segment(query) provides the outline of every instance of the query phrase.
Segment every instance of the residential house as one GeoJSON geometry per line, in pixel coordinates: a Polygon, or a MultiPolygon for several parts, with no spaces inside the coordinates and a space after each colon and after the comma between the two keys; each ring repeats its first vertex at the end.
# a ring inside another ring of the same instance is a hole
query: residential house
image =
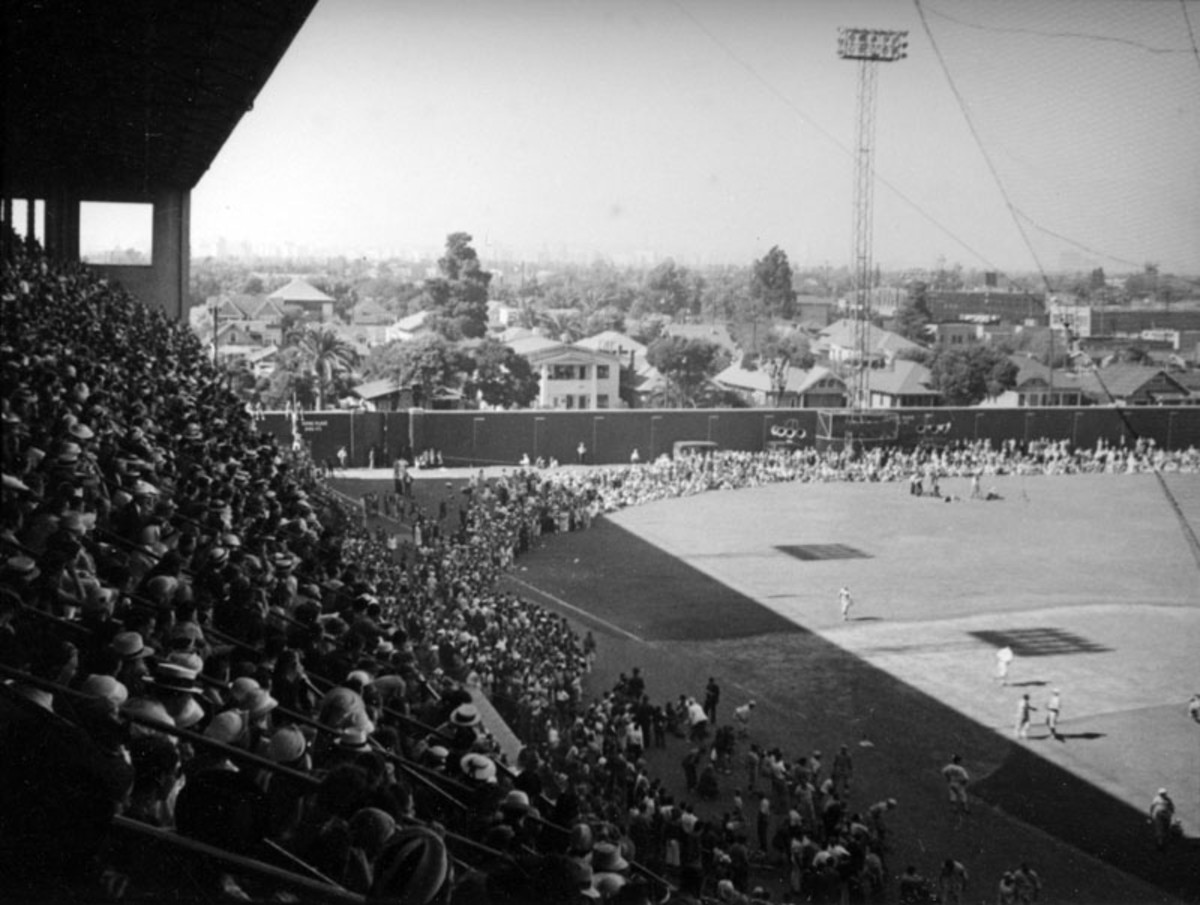
{"type": "Polygon", "coordinates": [[[1003,408],[1049,406],[1077,406],[1090,404],[1090,400],[1085,395],[1078,375],[1061,369],[1052,370],[1046,365],[1029,355],[1017,354],[1008,357],[1019,367],[1014,387],[984,401],[978,405],[983,408],[1003,408]]]}
{"type": "Polygon", "coordinates": [[[1191,397],[1188,388],[1164,369],[1132,364],[1113,364],[1107,367],[1084,372],[1081,376],[1082,391],[1097,405],[1137,405],[1176,404],[1191,397]]]}
{"type": "Polygon", "coordinates": [[[744,395],[756,407],[809,408],[841,408],[847,404],[847,389],[843,380],[830,369],[820,366],[807,370],[791,367],[787,369],[783,390],[777,395],[769,370],[762,368],[750,370],[738,365],[732,365],[715,375],[713,380],[718,386],[744,395]]]}
{"type": "Polygon", "coordinates": [[[333,299],[312,285],[305,279],[297,277],[284,286],[269,294],[268,298],[276,301],[287,311],[294,311],[302,316],[304,320],[328,321],[333,319],[333,299]]]}
{"type": "Polygon", "coordinates": [[[510,344],[510,348],[527,360],[539,377],[539,395],[535,407],[553,409],[600,409],[620,407],[620,360],[615,356],[572,345],[560,343],[541,337],[529,337],[510,344]]]}
{"type": "Polygon", "coordinates": [[[463,394],[459,390],[446,387],[439,387],[434,390],[430,399],[424,399],[421,386],[414,384],[408,385],[398,383],[390,379],[380,379],[361,384],[353,389],[353,393],[363,401],[363,406],[366,410],[381,412],[402,411],[412,408],[423,408],[435,410],[456,410],[464,407],[463,394]]]}
{"type": "MultiPolygon", "coordinates": [[[[835,368],[851,364],[859,359],[859,351],[856,346],[856,321],[844,317],[821,330],[813,347],[814,353],[827,359],[835,368]]],[[[893,360],[900,352],[921,349],[920,345],[911,341],[896,333],[885,330],[872,324],[867,324],[867,354],[870,367],[879,367],[893,360]]]]}
{"type": "Polygon", "coordinates": [[[941,394],[932,385],[931,372],[927,367],[915,361],[904,359],[892,359],[885,367],[869,369],[866,374],[868,398],[868,407],[873,408],[932,407],[940,405],[942,400],[941,394]]]}
{"type": "Polygon", "coordinates": [[[350,309],[350,324],[357,326],[387,326],[393,323],[395,319],[395,315],[384,307],[381,303],[374,299],[369,298],[361,300],[350,309]]]}
{"type": "Polygon", "coordinates": [[[400,341],[410,341],[417,336],[429,333],[432,329],[428,324],[433,315],[433,311],[423,310],[410,315],[400,318],[385,329],[385,342],[400,341]]]}

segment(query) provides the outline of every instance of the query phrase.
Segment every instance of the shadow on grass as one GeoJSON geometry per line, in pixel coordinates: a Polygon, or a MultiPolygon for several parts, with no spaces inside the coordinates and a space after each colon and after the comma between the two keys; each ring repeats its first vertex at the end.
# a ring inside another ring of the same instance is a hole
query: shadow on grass
{"type": "MultiPolygon", "coordinates": [[[[719,657],[720,669],[755,668],[757,681],[775,681],[792,695],[791,718],[801,721],[810,736],[819,737],[825,725],[836,725],[844,737],[867,737],[889,753],[898,774],[923,771],[949,751],[960,751],[968,762],[997,764],[996,768],[970,787],[972,795],[1024,824],[1031,825],[1175,897],[1191,902],[1200,886],[1200,864],[1194,840],[1184,840],[1167,853],[1156,852],[1146,815],[1025,747],[1004,739],[943,703],[772,612],[602,518],[590,531],[553,536],[518,561],[536,586],[650,641],[712,642],[701,649],[719,657]]],[[[1064,733],[1064,739],[1096,739],[1104,733],[1064,733]]],[[[663,667],[685,669],[664,650],[663,667]]],[[[1019,685],[1045,685],[1038,680],[1019,685]]]]}
{"type": "MultiPolygon", "coordinates": [[[[1012,745],[1006,758],[990,775],[971,786],[970,792],[1015,817],[1068,842],[1119,869],[1144,880],[1185,901],[1195,901],[1200,885],[1200,839],[1181,839],[1165,852],[1157,852],[1148,816],[1022,746],[1012,745]]],[[[1154,791],[1148,790],[1147,805],[1154,791]]],[[[1100,733],[1080,733],[1091,737],[1100,733]]]]}

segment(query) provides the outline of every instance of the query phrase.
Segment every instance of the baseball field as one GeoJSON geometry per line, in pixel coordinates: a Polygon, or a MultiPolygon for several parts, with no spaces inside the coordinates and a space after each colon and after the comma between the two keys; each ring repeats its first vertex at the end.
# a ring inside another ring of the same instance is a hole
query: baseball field
{"type": "MultiPolygon", "coordinates": [[[[890,869],[896,875],[909,863],[931,876],[947,856],[963,862],[971,872],[970,901],[994,901],[1001,872],[1028,861],[1043,877],[1045,902],[1200,902],[1200,725],[1188,718],[1187,699],[1200,689],[1200,566],[1194,541],[1200,529],[1200,476],[1089,475],[1063,477],[1003,477],[984,482],[999,499],[972,501],[966,479],[942,482],[951,502],[909,495],[907,484],[785,484],[656,502],[611,514],[586,531],[547,537],[519,562],[509,581],[513,589],[566,615],[598,638],[600,652],[588,691],[597,695],[638,665],[654,701],[701,694],[710,675],[722,687],[718,724],[748,700],[756,701],[750,740],[795,756],[820,750],[827,765],[840,745],[848,745],[855,762],[851,810],[894,796],[890,869]],[[1175,801],[1187,835],[1163,853],[1156,850],[1146,814],[1151,797],[1165,786],[1175,801]],[[971,775],[972,813],[951,813],[940,768],[957,752],[971,775]],[[1028,740],[1014,737],[1016,709],[1024,693],[1038,709],[1028,740]],[[1063,699],[1057,739],[1040,719],[1053,688],[1063,699]],[[1005,685],[995,678],[995,652],[1006,645],[1016,653],[1005,685]],[[844,621],[837,598],[844,585],[855,602],[844,621]]],[[[684,741],[651,752],[651,770],[682,794],[684,741]]],[[[722,776],[722,796],[705,809],[719,816],[745,776],[722,776]]],[[[782,899],[782,875],[764,871],[762,881],[782,899]]]]}

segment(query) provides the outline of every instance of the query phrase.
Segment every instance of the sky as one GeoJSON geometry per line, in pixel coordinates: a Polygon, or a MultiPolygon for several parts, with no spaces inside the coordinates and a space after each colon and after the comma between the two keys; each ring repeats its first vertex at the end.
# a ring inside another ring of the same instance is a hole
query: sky
{"type": "Polygon", "coordinates": [[[908,30],[908,59],[878,65],[873,252],[881,267],[931,267],[947,262],[1003,271],[1083,269],[1131,270],[1151,260],[1168,272],[1200,273],[1200,16],[1200,2],[1155,0],[589,0],[320,0],[278,67],[192,194],[192,252],[305,250],[368,256],[437,252],[449,232],[470,232],[483,260],[558,258],[748,264],[778,244],[795,266],[841,266],[850,262],[858,64],[836,56],[838,26],[908,30]]]}

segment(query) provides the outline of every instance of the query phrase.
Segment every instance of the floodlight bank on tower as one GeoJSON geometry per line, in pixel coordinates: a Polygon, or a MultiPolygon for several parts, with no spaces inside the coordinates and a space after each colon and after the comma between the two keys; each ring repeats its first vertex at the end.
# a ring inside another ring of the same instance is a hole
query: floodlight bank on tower
{"type": "Polygon", "coordinates": [[[852,392],[854,408],[867,408],[869,391],[867,372],[870,362],[870,293],[872,278],[873,189],[874,185],[873,154],[878,63],[899,61],[907,56],[907,32],[859,28],[839,28],[838,53],[840,58],[859,61],[856,130],[854,152],[854,172],[852,250],[854,347],[852,392]]]}
{"type": "Polygon", "coordinates": [[[878,413],[865,411],[869,406],[869,369],[872,363],[870,293],[872,280],[873,172],[873,147],[878,63],[899,61],[907,56],[907,32],[860,28],[840,28],[838,35],[839,58],[859,61],[854,162],[852,253],[853,354],[850,362],[851,379],[847,381],[852,397],[851,410],[829,410],[818,413],[817,443],[820,448],[838,447],[850,448],[894,442],[898,434],[898,417],[893,413],[878,413]]]}

